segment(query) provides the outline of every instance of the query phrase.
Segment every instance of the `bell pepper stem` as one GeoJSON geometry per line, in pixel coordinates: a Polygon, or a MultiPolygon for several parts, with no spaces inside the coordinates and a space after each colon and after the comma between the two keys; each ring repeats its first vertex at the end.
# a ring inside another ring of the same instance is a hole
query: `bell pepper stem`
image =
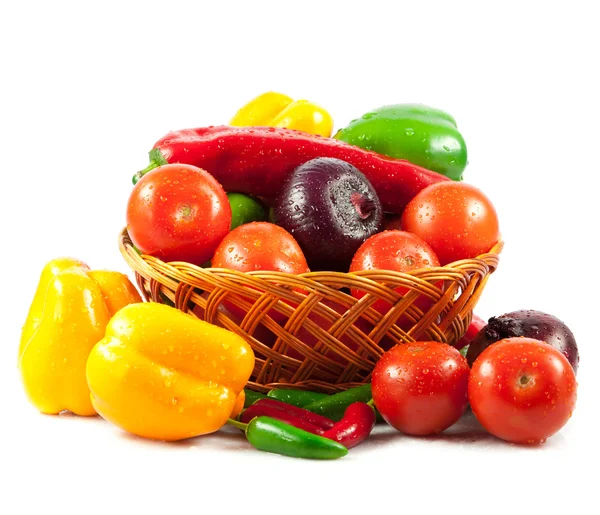
{"type": "Polygon", "coordinates": [[[230,418],[230,419],[227,420],[227,424],[237,428],[243,431],[245,431],[248,425],[248,424],[243,423],[230,418]]]}
{"type": "Polygon", "coordinates": [[[160,166],[164,165],[168,163],[159,148],[154,148],[149,152],[150,162],[148,166],[142,170],[139,171],[133,176],[132,181],[134,185],[147,173],[152,170],[160,166]]]}

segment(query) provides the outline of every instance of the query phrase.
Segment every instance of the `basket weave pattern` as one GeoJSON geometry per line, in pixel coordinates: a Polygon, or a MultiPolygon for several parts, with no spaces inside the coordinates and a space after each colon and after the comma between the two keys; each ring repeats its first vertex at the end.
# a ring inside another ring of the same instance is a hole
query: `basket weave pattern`
{"type": "Polygon", "coordinates": [[[502,241],[478,258],[459,261],[442,267],[420,269],[409,274],[390,271],[369,270],[355,273],[325,272],[312,272],[300,275],[263,271],[245,273],[224,269],[206,269],[184,262],[166,263],[152,256],[140,255],[134,248],[125,229],[119,236],[119,247],[126,261],[135,273],[137,282],[146,300],[174,304],[178,309],[231,330],[245,339],[256,353],[256,365],[248,386],[261,392],[276,387],[289,387],[334,392],[370,381],[371,370],[384,351],[380,343],[388,348],[393,344],[425,339],[453,343],[464,334],[471,320],[473,310],[491,273],[497,268],[502,241]],[[380,298],[393,306],[384,316],[372,306],[380,298]],[[359,301],[350,295],[349,289],[362,290],[365,294],[359,301]],[[401,296],[394,290],[400,286],[408,292],[401,296]],[[422,296],[429,298],[428,302],[414,302],[422,296]],[[236,311],[246,316],[232,316],[236,311]],[[265,334],[270,337],[265,345],[265,334]],[[419,306],[428,308],[423,312],[419,306]]]}

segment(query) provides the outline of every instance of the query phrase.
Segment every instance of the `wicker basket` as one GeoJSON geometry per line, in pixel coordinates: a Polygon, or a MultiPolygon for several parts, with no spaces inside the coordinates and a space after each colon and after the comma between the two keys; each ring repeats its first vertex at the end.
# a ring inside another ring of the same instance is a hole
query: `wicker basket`
{"type": "Polygon", "coordinates": [[[245,273],[224,269],[206,269],[184,262],[166,263],[152,256],[140,255],[134,248],[125,229],[119,237],[120,249],[126,261],[135,273],[138,284],[146,300],[172,304],[179,309],[231,330],[244,338],[256,352],[256,364],[248,387],[262,392],[275,387],[288,387],[334,392],[369,381],[372,369],[386,348],[394,344],[422,339],[454,343],[464,334],[470,322],[473,310],[491,273],[495,271],[503,244],[499,243],[488,252],[475,259],[462,260],[443,267],[420,269],[410,274],[374,270],[355,273],[315,272],[299,275],[264,271],[245,273]],[[371,306],[380,298],[394,306],[384,316],[371,306]],[[349,288],[367,292],[359,301],[351,296],[349,288]],[[403,296],[393,291],[400,286],[408,290],[403,296]]]}

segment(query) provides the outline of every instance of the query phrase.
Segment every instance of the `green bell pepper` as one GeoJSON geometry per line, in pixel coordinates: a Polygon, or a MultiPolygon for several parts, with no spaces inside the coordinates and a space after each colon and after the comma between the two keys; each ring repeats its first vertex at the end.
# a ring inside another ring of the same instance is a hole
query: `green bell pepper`
{"type": "Polygon", "coordinates": [[[338,131],[334,138],[362,148],[395,158],[404,159],[455,180],[462,180],[462,174],[467,164],[467,150],[465,142],[457,127],[455,119],[446,112],[420,104],[399,104],[385,106],[365,114],[360,118],[354,120],[345,128],[338,131]]]}

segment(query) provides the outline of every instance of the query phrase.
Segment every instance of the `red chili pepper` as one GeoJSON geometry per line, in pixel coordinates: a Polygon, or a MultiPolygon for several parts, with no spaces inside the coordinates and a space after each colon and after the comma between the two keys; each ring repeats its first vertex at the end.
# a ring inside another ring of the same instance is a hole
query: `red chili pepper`
{"type": "Polygon", "coordinates": [[[289,414],[302,419],[324,430],[327,430],[334,427],[335,423],[333,420],[318,414],[286,403],[272,398],[268,398],[264,399],[261,399],[252,406],[269,407],[283,411],[289,414]]]}
{"type": "Polygon", "coordinates": [[[357,402],[350,405],[346,410],[343,418],[330,429],[323,433],[322,436],[338,442],[348,448],[354,447],[366,440],[375,426],[376,418],[374,409],[366,403],[357,402]]]}
{"type": "Polygon", "coordinates": [[[260,405],[256,403],[242,412],[239,418],[240,421],[247,424],[254,418],[262,416],[267,416],[279,420],[295,427],[317,435],[322,435],[326,431],[322,428],[317,426],[298,416],[294,415],[275,407],[260,405]]]}
{"type": "Polygon", "coordinates": [[[158,141],[150,153],[151,165],[134,176],[134,184],[145,173],[155,167],[169,163],[185,163],[205,169],[219,181],[226,191],[235,191],[258,196],[271,197],[278,193],[287,175],[300,165],[312,159],[320,157],[338,158],[355,166],[367,177],[375,189],[385,210],[391,213],[400,213],[412,198],[428,185],[449,179],[442,175],[413,164],[405,160],[391,158],[365,150],[338,140],[287,129],[268,127],[245,127],[212,126],[204,128],[190,129],[171,132],[158,141]]]}

